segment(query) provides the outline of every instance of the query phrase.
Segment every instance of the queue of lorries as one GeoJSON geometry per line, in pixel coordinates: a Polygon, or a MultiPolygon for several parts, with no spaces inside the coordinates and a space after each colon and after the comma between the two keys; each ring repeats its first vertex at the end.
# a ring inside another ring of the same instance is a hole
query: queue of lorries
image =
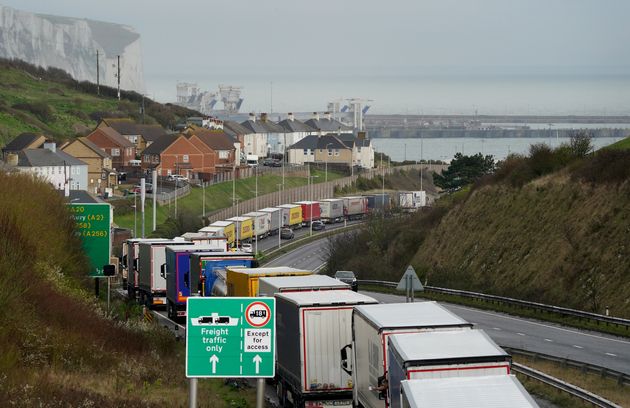
{"type": "Polygon", "coordinates": [[[152,307],[164,305],[173,321],[185,317],[187,298],[193,296],[276,297],[276,375],[274,382],[281,407],[321,408],[347,406],[373,408],[406,407],[474,407],[489,406],[538,407],[511,372],[511,357],[483,332],[435,302],[381,304],[372,297],[351,290],[351,285],[331,277],[289,267],[259,267],[253,254],[239,250],[231,251],[226,237],[193,233],[174,239],[131,239],[126,242],[121,262],[130,282],[129,295],[152,307]]]}

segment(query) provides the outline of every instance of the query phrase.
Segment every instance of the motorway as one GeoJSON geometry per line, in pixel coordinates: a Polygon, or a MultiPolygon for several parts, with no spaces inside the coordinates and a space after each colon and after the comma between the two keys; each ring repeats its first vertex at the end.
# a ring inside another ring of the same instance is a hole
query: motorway
{"type": "MultiPolygon", "coordinates": [[[[630,341],[622,338],[595,332],[575,329],[533,319],[519,318],[500,313],[475,309],[463,306],[443,303],[443,305],[453,312],[482,329],[501,346],[547,354],[609,368],[630,375],[630,341]]],[[[297,268],[313,270],[325,264],[327,239],[321,239],[308,244],[275,259],[265,266],[289,266],[297,268]]],[[[404,296],[369,292],[362,292],[384,303],[405,302],[404,296]]]]}

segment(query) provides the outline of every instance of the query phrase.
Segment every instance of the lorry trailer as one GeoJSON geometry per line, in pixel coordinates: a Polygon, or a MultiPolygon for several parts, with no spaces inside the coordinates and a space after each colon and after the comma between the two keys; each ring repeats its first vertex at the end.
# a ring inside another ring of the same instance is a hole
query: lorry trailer
{"type": "Polygon", "coordinates": [[[426,333],[404,334],[396,334],[389,337],[388,358],[388,385],[390,405],[393,408],[400,408],[401,381],[408,380],[455,377],[465,377],[499,375],[505,376],[510,374],[511,356],[492,341],[483,330],[457,330],[455,331],[438,331],[426,333]]]}
{"type": "Polygon", "coordinates": [[[329,276],[314,274],[313,275],[297,276],[267,277],[259,278],[258,285],[258,292],[257,296],[274,296],[275,293],[306,291],[331,290],[350,290],[351,286],[329,276]]]}
{"type": "Polygon", "coordinates": [[[365,217],[368,211],[367,197],[355,196],[349,197],[342,197],[344,205],[344,216],[349,220],[361,219],[365,217]]]}
{"type": "Polygon", "coordinates": [[[193,289],[197,288],[198,296],[227,296],[227,274],[226,270],[228,267],[243,268],[256,268],[258,265],[254,255],[243,251],[231,251],[223,253],[193,253],[190,255],[191,271],[191,279],[190,284],[193,289]]]}
{"type": "Polygon", "coordinates": [[[223,236],[211,236],[208,234],[201,232],[188,232],[181,235],[180,237],[187,241],[193,242],[198,245],[203,245],[210,246],[215,249],[223,250],[223,251],[227,250],[227,238],[223,236]]]}
{"type": "Polygon", "coordinates": [[[268,212],[255,211],[244,214],[243,216],[251,218],[253,223],[253,235],[254,239],[260,239],[264,238],[269,235],[271,220],[271,216],[268,212]]]}
{"type": "Polygon", "coordinates": [[[321,212],[321,220],[325,223],[333,223],[342,222],[344,219],[344,212],[343,199],[322,199],[324,200],[319,200],[321,212]]]}
{"type": "Polygon", "coordinates": [[[380,194],[373,194],[365,196],[368,202],[368,212],[375,212],[373,211],[380,212],[389,209],[391,206],[391,199],[389,193],[384,193],[380,194]]]}
{"type": "Polygon", "coordinates": [[[208,226],[200,229],[199,232],[205,233],[212,236],[218,235],[220,234],[226,237],[228,245],[231,246],[234,244],[236,237],[235,225],[234,222],[228,221],[216,221],[208,226]]]}
{"type": "Polygon", "coordinates": [[[239,216],[237,217],[233,217],[226,220],[234,223],[235,227],[235,243],[239,244],[244,241],[249,241],[253,236],[253,219],[250,217],[239,216]]]}
{"type": "Polygon", "coordinates": [[[412,303],[384,304],[360,306],[354,309],[352,321],[352,342],[346,345],[341,351],[342,368],[352,375],[354,385],[353,396],[355,406],[361,405],[367,408],[383,408],[389,405],[387,399],[376,389],[382,381],[387,370],[388,342],[388,337],[397,333],[408,333],[429,332],[439,330],[470,330],[472,324],[459,317],[435,302],[416,302],[412,303]]]}
{"type": "Polygon", "coordinates": [[[122,268],[123,282],[123,289],[127,290],[129,299],[135,299],[138,288],[138,276],[137,272],[138,268],[137,262],[139,250],[138,246],[140,242],[167,241],[167,239],[161,238],[132,238],[124,241],[122,247],[122,256],[120,259],[120,263],[122,268]]]}
{"type": "Polygon", "coordinates": [[[282,209],[282,222],[284,227],[288,227],[293,229],[301,227],[303,219],[302,216],[302,206],[295,204],[283,204],[276,207],[282,209]]]}
{"type": "Polygon", "coordinates": [[[302,209],[302,224],[305,226],[309,226],[311,222],[315,221],[320,220],[321,216],[321,211],[319,202],[315,201],[300,201],[295,203],[296,205],[300,205],[302,209]]]}
{"type": "Polygon", "coordinates": [[[282,227],[282,210],[279,208],[275,208],[269,207],[258,210],[261,212],[268,213],[270,216],[269,231],[270,235],[275,235],[279,233],[279,231],[282,227]]]}
{"type": "Polygon", "coordinates": [[[295,407],[305,407],[307,402],[321,406],[327,403],[335,404],[339,401],[352,400],[353,379],[340,366],[340,349],[351,340],[352,335],[351,324],[353,308],[358,305],[377,304],[376,300],[368,296],[348,290],[329,290],[327,291],[311,291],[276,293],[276,315],[277,367],[276,371],[277,391],[281,406],[287,406],[288,401],[295,407]]]}
{"type": "Polygon", "coordinates": [[[281,267],[246,268],[237,268],[231,267],[227,268],[227,280],[228,296],[232,296],[253,297],[257,296],[258,290],[259,278],[264,277],[309,275],[313,273],[310,271],[281,266],[281,267]]]}

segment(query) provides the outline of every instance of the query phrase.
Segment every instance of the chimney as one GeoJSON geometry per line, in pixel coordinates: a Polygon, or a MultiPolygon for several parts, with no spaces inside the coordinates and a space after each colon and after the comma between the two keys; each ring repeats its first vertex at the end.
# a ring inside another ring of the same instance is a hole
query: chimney
{"type": "Polygon", "coordinates": [[[318,121],[319,120],[319,116],[318,112],[313,112],[313,119],[314,119],[318,121]]]}
{"type": "Polygon", "coordinates": [[[17,166],[18,164],[18,155],[14,153],[8,153],[7,156],[7,161],[6,161],[9,166],[17,166]]]}
{"type": "Polygon", "coordinates": [[[295,120],[294,115],[292,112],[289,112],[288,115],[288,119],[289,121],[293,121],[295,120]]]}
{"type": "Polygon", "coordinates": [[[325,112],[325,118],[330,121],[331,119],[332,121],[332,116],[330,112],[325,112]]]}
{"type": "Polygon", "coordinates": [[[362,131],[358,132],[357,133],[357,138],[360,140],[365,140],[366,138],[366,132],[362,131]]]}
{"type": "Polygon", "coordinates": [[[249,120],[253,122],[256,122],[256,117],[255,113],[250,113],[249,116],[249,120]]]}
{"type": "Polygon", "coordinates": [[[56,143],[53,141],[46,141],[43,146],[45,150],[46,149],[47,149],[54,153],[56,152],[56,143]]]}
{"type": "Polygon", "coordinates": [[[261,122],[266,123],[267,121],[267,113],[261,113],[260,117],[261,121],[261,122]]]}

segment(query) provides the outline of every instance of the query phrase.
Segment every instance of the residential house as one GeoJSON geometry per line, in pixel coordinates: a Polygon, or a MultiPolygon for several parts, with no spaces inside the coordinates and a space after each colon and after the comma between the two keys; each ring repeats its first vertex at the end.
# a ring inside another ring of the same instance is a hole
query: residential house
{"type": "Polygon", "coordinates": [[[138,155],[142,153],[146,147],[150,146],[152,143],[165,136],[169,134],[161,125],[151,125],[137,124],[137,130],[140,137],[136,146],[138,155]]]}
{"type": "Polygon", "coordinates": [[[215,173],[231,171],[235,167],[236,151],[233,139],[224,132],[220,130],[212,130],[191,126],[182,133],[189,138],[191,142],[195,143],[199,141],[203,143],[203,147],[210,150],[212,158],[212,168],[211,173],[215,173]]]}
{"type": "Polygon", "coordinates": [[[209,150],[204,149],[200,144],[190,140],[183,134],[176,135],[168,135],[159,139],[144,150],[142,157],[142,167],[146,170],[153,169],[157,170],[158,175],[163,176],[174,174],[182,175],[190,179],[196,178],[199,173],[211,173],[213,163],[207,163],[209,150]]]}
{"type": "Polygon", "coordinates": [[[289,162],[293,164],[318,163],[338,163],[350,166],[352,162],[352,149],[345,144],[335,135],[329,135],[319,136],[312,135],[304,138],[288,148],[288,154],[289,162]]]}
{"type": "Polygon", "coordinates": [[[337,120],[333,119],[331,113],[327,112],[325,113],[323,118],[320,118],[320,114],[314,111],[313,117],[305,122],[306,125],[319,131],[322,135],[352,132],[353,128],[344,124],[337,120]]]}
{"type": "Polygon", "coordinates": [[[22,172],[33,174],[48,182],[56,189],[65,189],[66,185],[72,190],[86,190],[88,186],[88,165],[84,162],[56,148],[55,142],[46,142],[43,148],[31,149],[26,149],[18,152],[18,161],[16,169],[22,172]]]}
{"type": "Polygon", "coordinates": [[[27,132],[19,135],[10,142],[4,147],[2,148],[3,158],[5,160],[7,159],[7,155],[11,153],[16,154],[21,151],[25,149],[33,149],[41,147],[46,141],[46,137],[45,136],[27,132]]]}
{"type": "Polygon", "coordinates": [[[135,160],[136,152],[136,148],[134,144],[124,137],[113,128],[104,126],[102,127],[98,127],[86,137],[96,145],[112,157],[112,165],[114,170],[119,170],[130,165],[130,160],[135,160]]]}
{"type": "Polygon", "coordinates": [[[284,137],[280,140],[281,144],[282,153],[286,147],[293,145],[307,136],[317,134],[318,130],[307,125],[303,122],[294,118],[294,113],[288,113],[288,118],[277,124],[285,130],[284,137]]]}
{"type": "Polygon", "coordinates": [[[62,151],[84,162],[88,165],[88,191],[95,194],[102,194],[104,188],[111,188],[117,185],[117,174],[112,168],[112,157],[87,138],[80,137],[63,146],[62,151]]]}
{"type": "Polygon", "coordinates": [[[357,137],[352,133],[341,134],[337,136],[347,147],[352,148],[353,166],[364,168],[374,168],[374,149],[371,143],[371,140],[366,138],[366,132],[359,132],[357,137]]]}
{"type": "Polygon", "coordinates": [[[159,125],[154,125],[136,124],[133,120],[126,118],[107,118],[101,120],[97,126],[97,128],[103,128],[110,127],[114,129],[122,136],[134,144],[138,153],[140,153],[153,142],[167,133],[165,129],[159,125]]]}
{"type": "Polygon", "coordinates": [[[277,142],[284,133],[284,129],[278,125],[268,120],[267,114],[263,113],[258,121],[254,113],[251,113],[247,121],[242,122],[241,125],[247,129],[248,133],[243,136],[243,151],[245,155],[255,155],[261,158],[266,157],[270,151],[275,152],[278,148],[277,142]],[[270,145],[273,143],[273,147],[270,145]]]}
{"type": "Polygon", "coordinates": [[[225,120],[223,124],[223,130],[227,136],[232,137],[236,151],[237,165],[242,162],[246,161],[244,154],[243,148],[245,141],[245,136],[249,134],[249,130],[237,122],[225,120]]]}

